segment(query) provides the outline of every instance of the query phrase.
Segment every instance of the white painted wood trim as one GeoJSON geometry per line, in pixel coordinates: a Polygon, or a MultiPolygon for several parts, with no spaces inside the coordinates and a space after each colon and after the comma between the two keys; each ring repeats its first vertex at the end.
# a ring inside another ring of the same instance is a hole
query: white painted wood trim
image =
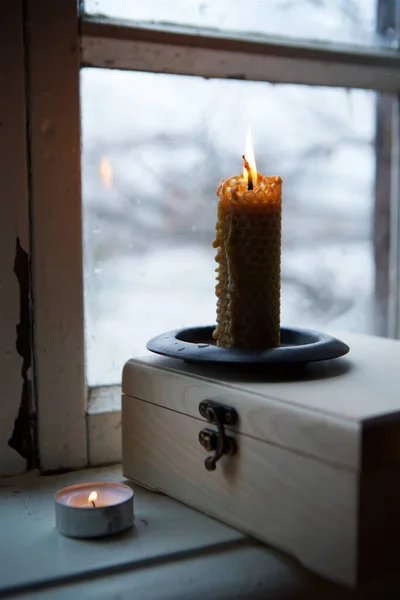
{"type": "Polygon", "coordinates": [[[400,93],[400,57],[397,52],[389,50],[329,44],[321,44],[292,41],[252,34],[246,35],[236,32],[224,32],[196,28],[148,24],[129,24],[125,21],[85,17],[82,22],[82,66],[86,66],[225,78],[267,81],[277,83],[287,83],[334,86],[370,89],[391,93],[400,93]]]}
{"type": "Polygon", "coordinates": [[[388,318],[388,335],[395,338],[400,338],[400,245],[399,241],[400,231],[400,149],[399,145],[400,127],[400,97],[397,102],[393,102],[393,120],[392,152],[391,156],[392,160],[391,177],[391,197],[390,248],[389,266],[390,264],[389,281],[388,318]]]}
{"type": "MultiPolygon", "coordinates": [[[[392,223],[396,220],[398,193],[397,195],[398,158],[398,140],[399,134],[397,122],[398,100],[395,96],[381,94],[376,97],[375,148],[376,157],[375,174],[375,195],[373,221],[373,234],[375,273],[374,292],[374,323],[373,334],[391,337],[396,337],[396,320],[394,312],[395,302],[393,301],[397,296],[397,258],[396,254],[397,238],[397,233],[392,223]]],[[[377,0],[376,4],[377,26],[377,33],[384,36],[389,29],[399,32],[397,15],[400,15],[400,0],[377,0]]]]}
{"type": "Polygon", "coordinates": [[[29,79],[29,113],[31,193],[33,224],[35,359],[38,399],[40,465],[43,470],[81,467],[87,464],[86,424],[85,419],[86,390],[85,386],[82,251],[81,184],[80,157],[79,50],[78,15],[76,0],[65,0],[54,5],[53,0],[27,0],[27,40],[29,79]]]}
{"type": "Polygon", "coordinates": [[[121,410],[121,385],[112,385],[106,386],[92,387],[88,389],[88,414],[101,414],[107,411],[117,412],[121,410]]]}
{"type": "Polygon", "coordinates": [[[88,458],[90,466],[100,466],[118,463],[122,460],[122,455],[121,398],[121,386],[106,386],[102,387],[90,388],[88,396],[87,426],[88,442],[88,458]]]}
{"type": "Polygon", "coordinates": [[[20,404],[23,384],[21,373],[23,359],[18,353],[16,347],[16,327],[20,320],[20,294],[16,275],[13,270],[16,253],[16,241],[19,236],[21,247],[30,254],[27,164],[24,57],[22,0],[15,0],[2,12],[1,21],[0,50],[0,236],[0,428],[0,477],[20,473],[26,468],[26,460],[8,445],[8,441],[12,435],[20,404]]]}

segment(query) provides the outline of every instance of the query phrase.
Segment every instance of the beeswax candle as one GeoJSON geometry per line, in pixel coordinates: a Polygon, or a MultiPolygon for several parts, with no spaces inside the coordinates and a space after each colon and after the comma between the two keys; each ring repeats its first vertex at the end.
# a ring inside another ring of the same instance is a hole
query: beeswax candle
{"type": "Polygon", "coordinates": [[[256,172],[254,160],[250,160],[248,151],[245,153],[245,168],[242,176],[232,177],[226,181],[222,181],[217,192],[219,198],[215,240],[213,245],[217,250],[216,260],[218,264],[216,292],[217,298],[217,326],[213,334],[218,346],[253,349],[279,347],[280,341],[281,234],[282,180],[277,176],[267,177],[256,172]]]}

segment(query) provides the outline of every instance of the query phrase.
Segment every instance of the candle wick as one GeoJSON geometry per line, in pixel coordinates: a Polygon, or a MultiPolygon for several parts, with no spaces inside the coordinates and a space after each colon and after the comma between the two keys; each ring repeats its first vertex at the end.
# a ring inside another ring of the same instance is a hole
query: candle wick
{"type": "Polygon", "coordinates": [[[248,175],[248,190],[253,190],[253,183],[251,171],[251,168],[244,154],[242,157],[244,161],[244,166],[247,171],[248,175]]]}
{"type": "Polygon", "coordinates": [[[95,503],[96,502],[92,501],[91,502],[93,506],[94,509],[95,507],[95,503]]]}

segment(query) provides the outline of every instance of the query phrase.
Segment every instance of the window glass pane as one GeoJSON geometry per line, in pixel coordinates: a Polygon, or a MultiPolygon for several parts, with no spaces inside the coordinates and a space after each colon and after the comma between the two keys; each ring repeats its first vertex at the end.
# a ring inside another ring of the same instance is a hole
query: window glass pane
{"type": "Polygon", "coordinates": [[[282,175],[284,186],[282,277],[282,325],[367,332],[372,330],[371,310],[374,276],[372,230],[375,166],[375,92],[194,78],[170,75],[87,69],[82,70],[84,241],[84,263],[88,378],[90,385],[120,382],[122,365],[129,357],[143,353],[148,338],[176,327],[215,323],[214,239],[217,203],[216,190],[220,179],[240,173],[247,125],[251,122],[258,170],[262,173],[282,175]]]}
{"type": "Polygon", "coordinates": [[[135,2],[131,0],[85,0],[85,11],[90,14],[101,14],[111,17],[133,20],[180,24],[246,32],[252,32],[305,39],[371,45],[377,44],[397,47],[393,26],[387,12],[393,9],[393,0],[379,0],[381,8],[381,22],[385,21],[385,27],[380,26],[381,35],[377,36],[377,20],[378,0],[182,0],[149,0],[145,2],[135,2]]]}

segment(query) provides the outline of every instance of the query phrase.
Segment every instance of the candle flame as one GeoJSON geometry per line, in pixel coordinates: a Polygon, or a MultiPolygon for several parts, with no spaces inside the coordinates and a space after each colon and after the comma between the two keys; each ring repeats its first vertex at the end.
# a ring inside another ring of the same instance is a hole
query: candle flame
{"type": "Polygon", "coordinates": [[[94,492],[91,492],[88,498],[88,502],[93,504],[97,501],[98,495],[96,491],[92,491],[94,492]]]}
{"type": "MultiPolygon", "coordinates": [[[[257,185],[257,171],[253,147],[251,130],[249,126],[246,137],[245,154],[245,158],[250,166],[250,170],[252,179],[253,186],[257,185]]],[[[245,166],[243,169],[243,177],[246,183],[248,183],[248,172],[245,166]]]]}
{"type": "Polygon", "coordinates": [[[106,158],[102,158],[100,162],[99,171],[100,177],[105,187],[109,189],[112,188],[113,182],[113,173],[111,165],[108,159],[106,158]]]}

